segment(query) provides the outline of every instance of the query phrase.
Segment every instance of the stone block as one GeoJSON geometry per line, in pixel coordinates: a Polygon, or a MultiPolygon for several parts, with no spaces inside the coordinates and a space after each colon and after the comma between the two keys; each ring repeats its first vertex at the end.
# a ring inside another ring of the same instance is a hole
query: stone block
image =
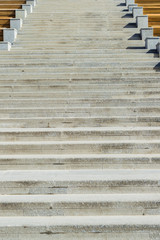
{"type": "Polygon", "coordinates": [[[9,51],[11,50],[11,43],[9,42],[0,42],[0,50],[4,50],[9,51]]]}
{"type": "Polygon", "coordinates": [[[27,16],[27,11],[24,9],[18,9],[16,10],[15,11],[15,17],[17,18],[21,18],[23,21],[27,16]]]}
{"type": "Polygon", "coordinates": [[[22,9],[27,11],[27,15],[28,14],[32,13],[33,9],[33,8],[31,4],[22,4],[22,9]]]}
{"type": "Polygon", "coordinates": [[[11,28],[15,28],[16,30],[20,30],[22,26],[23,21],[21,20],[23,19],[12,18],[14,19],[10,19],[10,26],[11,28]]]}
{"type": "Polygon", "coordinates": [[[8,42],[12,43],[16,40],[17,34],[17,30],[15,29],[8,28],[7,30],[7,28],[3,30],[3,38],[4,42],[8,42]]]}
{"type": "Polygon", "coordinates": [[[127,8],[128,6],[128,5],[136,3],[135,2],[135,0],[127,0],[125,1],[126,3],[127,8]]]}
{"type": "Polygon", "coordinates": [[[159,55],[160,58],[160,42],[158,42],[158,44],[156,46],[157,51],[159,55]]]}
{"type": "Polygon", "coordinates": [[[143,16],[143,7],[133,7],[132,12],[134,18],[136,18],[138,16],[143,16]]]}
{"type": "Polygon", "coordinates": [[[153,28],[141,28],[140,31],[141,39],[144,40],[147,38],[149,38],[153,37],[153,28]]]}
{"type": "Polygon", "coordinates": [[[148,28],[148,16],[144,15],[145,16],[137,16],[136,19],[136,23],[137,27],[141,29],[142,28],[148,28]]]}
{"type": "Polygon", "coordinates": [[[128,11],[131,12],[133,11],[133,7],[137,7],[137,4],[132,4],[128,5],[128,11]]]}
{"type": "Polygon", "coordinates": [[[145,41],[145,45],[146,49],[151,50],[156,50],[157,49],[157,45],[159,42],[159,38],[157,37],[154,37],[150,38],[146,38],[145,41]]]}
{"type": "Polygon", "coordinates": [[[36,5],[36,0],[27,0],[26,2],[27,6],[28,4],[33,6],[31,7],[35,7],[36,5]]]}

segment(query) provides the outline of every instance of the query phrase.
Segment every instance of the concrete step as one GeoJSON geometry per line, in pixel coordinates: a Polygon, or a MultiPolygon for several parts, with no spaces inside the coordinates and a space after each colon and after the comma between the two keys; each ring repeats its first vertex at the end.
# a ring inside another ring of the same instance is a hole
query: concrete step
{"type": "MultiPolygon", "coordinates": [[[[50,97],[52,99],[57,99],[64,100],[66,97],[68,100],[73,98],[74,100],[82,99],[88,91],[88,96],[86,97],[86,101],[92,97],[92,95],[100,101],[107,99],[110,100],[112,97],[112,92],[114,91],[114,87],[117,88],[113,94],[113,100],[120,99],[131,99],[133,102],[132,96],[135,96],[138,101],[138,99],[146,101],[148,100],[142,98],[148,95],[148,99],[154,99],[152,100],[159,99],[160,88],[158,85],[156,89],[156,84],[151,85],[149,84],[136,86],[136,82],[132,85],[128,84],[124,89],[122,84],[115,84],[111,86],[110,84],[106,85],[102,84],[89,84],[83,85],[85,84],[79,84],[79,87],[75,84],[61,84],[45,85],[39,80],[40,84],[36,85],[36,80],[34,79],[27,83],[27,81],[22,82],[22,86],[17,82],[10,84],[9,80],[8,84],[6,79],[6,85],[0,83],[0,92],[2,95],[2,97],[8,94],[8,98],[5,99],[8,100],[15,95],[20,95],[22,100],[28,93],[28,95],[32,94],[32,99],[36,98],[37,95],[41,96],[42,94],[46,100],[50,97]],[[159,95],[155,98],[154,95],[159,95]],[[98,96],[101,95],[101,97],[98,96]]],[[[95,99],[92,100],[95,101],[95,99]]]]}
{"type": "MultiPolygon", "coordinates": [[[[95,55],[92,60],[91,57],[85,58],[81,57],[79,57],[77,61],[74,55],[72,58],[62,56],[57,59],[56,60],[54,55],[53,59],[47,59],[43,58],[37,59],[35,55],[34,58],[30,60],[30,59],[25,58],[25,66],[22,62],[20,56],[17,56],[16,60],[16,64],[12,62],[12,59],[7,59],[7,58],[3,60],[1,59],[0,63],[3,68],[5,67],[9,68],[10,67],[25,67],[25,68],[36,66],[42,67],[49,66],[53,67],[70,66],[84,66],[84,67],[90,64],[92,67],[92,65],[97,67],[100,66],[104,66],[104,67],[108,66],[112,66],[113,64],[118,65],[118,63],[117,58],[115,58],[109,59],[104,56],[105,57],[99,57],[95,58],[95,55]],[[100,65],[99,61],[101,61],[102,65],[100,65]]],[[[151,61],[151,59],[150,58],[146,58],[140,59],[137,55],[136,62],[134,56],[132,57],[127,57],[126,55],[126,58],[119,57],[120,63],[121,61],[121,66],[126,66],[126,69],[129,65],[133,64],[133,66],[137,67],[146,66],[151,67],[155,66],[158,63],[156,58],[151,61]],[[136,65],[138,60],[142,60],[139,66],[136,65]],[[126,65],[126,61],[127,59],[127,63],[126,65]]]]}
{"type": "Polygon", "coordinates": [[[154,91],[155,92],[160,92],[160,85],[157,81],[155,76],[151,82],[150,78],[142,78],[144,79],[138,83],[137,77],[133,78],[135,79],[125,78],[121,77],[118,81],[116,75],[113,79],[108,78],[105,80],[102,78],[99,79],[99,85],[97,78],[79,78],[75,77],[75,78],[69,80],[68,78],[64,79],[62,75],[57,78],[52,79],[49,76],[44,82],[43,75],[38,78],[36,76],[29,79],[22,77],[15,80],[11,80],[11,76],[9,77],[5,77],[5,80],[0,80],[0,91],[2,88],[2,92],[6,92],[8,88],[10,93],[15,92],[19,92],[21,89],[21,93],[26,92],[24,91],[31,92],[35,92],[35,90],[39,90],[39,92],[46,92],[46,98],[49,91],[53,93],[60,92],[65,92],[65,94],[70,93],[79,92],[82,94],[86,92],[90,93],[91,92],[98,92],[98,91],[103,93],[110,94],[113,92],[122,94],[125,99],[125,95],[137,92],[141,92],[144,95],[146,91],[150,92],[154,91]],[[110,81],[113,81],[112,85],[110,81]],[[6,87],[6,91],[5,90],[6,87]]]}
{"type": "MultiPolygon", "coordinates": [[[[11,72],[7,75],[6,73],[2,73],[1,75],[3,79],[7,79],[9,80],[14,78],[15,79],[29,79],[27,80],[36,79],[44,79],[46,75],[46,79],[51,78],[52,75],[54,78],[61,79],[65,79],[63,78],[69,79],[67,78],[72,78],[74,79],[80,77],[78,78],[84,79],[89,78],[89,76],[92,78],[92,76],[96,79],[101,78],[101,79],[106,77],[109,78],[112,76],[113,78],[113,74],[111,73],[104,74],[106,73],[104,72],[95,72],[91,77],[89,74],[89,72],[85,72],[80,74],[80,70],[77,72],[72,73],[72,74],[68,72],[68,73],[53,72],[49,74],[45,73],[47,72],[42,72],[40,73],[36,72],[32,74],[30,74],[26,72],[22,69],[20,73],[19,73],[17,78],[17,74],[12,74],[11,72]]],[[[144,78],[147,78],[151,74],[150,72],[146,73],[142,71],[140,72],[133,73],[133,77],[137,78],[140,74],[140,78],[142,78],[144,74],[144,78]]],[[[131,73],[127,72],[118,73],[116,71],[115,76],[116,77],[118,76],[127,78],[130,74],[131,73]]],[[[159,75],[159,73],[158,72],[154,72],[153,77],[154,78],[158,77],[159,75]]]]}
{"type": "Polygon", "coordinates": [[[96,140],[103,141],[114,141],[141,140],[149,141],[154,140],[159,140],[160,136],[160,127],[134,127],[126,128],[128,127],[110,128],[86,128],[37,128],[29,129],[31,128],[23,129],[15,129],[9,128],[11,129],[0,128],[0,142],[11,141],[17,141],[21,142],[26,141],[54,141],[96,141],[96,140]]]}
{"type": "Polygon", "coordinates": [[[159,178],[160,170],[147,169],[137,170],[132,170],[128,169],[122,170],[100,170],[96,169],[96,170],[44,170],[16,170],[0,171],[0,194],[16,195],[33,194],[95,194],[132,193],[159,193],[159,178]]]}
{"type": "Polygon", "coordinates": [[[61,217],[10,217],[0,218],[0,236],[5,240],[15,240],[19,236],[26,240],[32,237],[36,240],[39,239],[45,239],[49,240],[54,238],[56,240],[65,238],[67,240],[77,237],[82,240],[82,239],[89,240],[94,239],[95,235],[98,236],[98,240],[106,240],[106,236],[108,240],[115,239],[121,240],[125,237],[129,239],[136,239],[149,240],[152,235],[157,240],[159,236],[159,225],[160,217],[158,216],[118,216],[102,216],[88,217],[84,216],[74,217],[61,217]]]}
{"type": "Polygon", "coordinates": [[[144,70],[146,67],[149,70],[153,69],[153,67],[159,63],[157,60],[152,62],[151,61],[149,62],[146,61],[139,63],[138,67],[136,62],[127,63],[122,61],[120,62],[122,63],[114,62],[103,62],[99,63],[89,60],[91,61],[81,62],[74,62],[74,60],[69,60],[71,61],[63,62],[62,61],[57,63],[56,62],[50,63],[42,63],[36,62],[28,64],[27,62],[24,66],[24,64],[13,64],[15,63],[9,64],[10,63],[5,64],[1,64],[1,71],[4,71],[4,69],[8,69],[13,71],[14,73],[15,69],[14,69],[16,66],[16,70],[19,71],[21,67],[26,71],[28,71],[31,69],[36,72],[37,68],[41,68],[41,70],[43,70],[50,71],[52,67],[53,68],[57,70],[58,69],[62,69],[62,70],[66,68],[66,72],[68,68],[74,68],[74,71],[84,68],[86,70],[94,68],[96,72],[100,68],[103,72],[106,68],[109,69],[111,72],[113,68],[125,70],[133,68],[133,67],[138,70],[144,70]]]}
{"type": "MultiPolygon", "coordinates": [[[[107,86],[109,89],[114,88],[111,92],[120,92],[118,91],[124,92],[124,97],[125,95],[126,88],[131,88],[130,91],[133,93],[132,88],[138,92],[144,92],[145,94],[145,88],[150,88],[151,90],[157,86],[157,88],[159,88],[159,81],[157,77],[156,79],[156,75],[151,78],[152,77],[147,77],[139,78],[135,76],[136,77],[129,77],[121,75],[119,77],[116,73],[114,76],[110,77],[110,76],[103,78],[104,77],[98,78],[94,77],[91,76],[87,78],[85,77],[79,77],[76,75],[75,77],[67,78],[60,77],[51,78],[51,76],[45,79],[41,77],[34,77],[30,79],[24,78],[24,77],[14,80],[6,76],[4,81],[4,79],[0,79],[0,84],[3,86],[7,86],[7,84],[10,86],[19,85],[17,86],[26,85],[30,86],[28,85],[34,86],[32,85],[41,86],[47,86],[48,88],[54,86],[58,86],[62,88],[61,90],[62,92],[64,87],[74,87],[75,91],[77,86],[80,89],[76,89],[80,91],[82,87],[87,88],[82,90],[84,92],[88,91],[87,87],[92,88],[91,90],[96,92],[97,91],[101,89],[104,92],[104,91],[105,90],[100,88],[102,87],[106,88],[105,91],[107,92],[107,86]]],[[[67,91],[71,89],[67,88],[66,88],[67,91]]],[[[156,90],[158,91],[158,89],[155,89],[156,90]]]]}
{"type": "Polygon", "coordinates": [[[62,194],[58,195],[21,195],[20,196],[14,195],[0,195],[0,216],[26,216],[73,216],[101,216],[114,215],[112,216],[121,215],[126,216],[137,215],[137,217],[143,215],[157,215],[160,211],[160,194],[62,194]]]}
{"type": "Polygon", "coordinates": [[[42,154],[40,155],[36,154],[32,155],[31,154],[27,155],[16,155],[10,154],[12,155],[0,155],[0,169],[3,170],[52,170],[68,170],[73,169],[77,170],[84,169],[160,169],[160,155],[156,154],[99,154],[80,154],[72,155],[74,154],[62,155],[49,154],[47,155],[42,154]]]}
{"type": "MultiPolygon", "coordinates": [[[[9,63],[13,64],[13,59],[17,59],[18,60],[23,59],[24,63],[28,62],[30,60],[31,64],[33,60],[39,61],[44,61],[44,62],[48,60],[49,62],[54,61],[61,59],[63,61],[66,59],[72,61],[84,61],[91,60],[91,59],[95,61],[100,59],[103,61],[117,61],[117,57],[120,61],[124,62],[124,61],[132,59],[132,60],[137,61],[141,60],[144,61],[146,60],[151,61],[156,61],[157,63],[157,59],[153,59],[156,55],[158,58],[158,54],[154,53],[150,53],[150,55],[144,54],[146,55],[142,55],[140,50],[140,53],[135,51],[129,51],[129,50],[121,52],[117,49],[117,51],[108,52],[104,52],[99,54],[98,53],[88,54],[84,52],[83,54],[79,53],[80,54],[65,54],[64,52],[60,54],[56,54],[56,52],[48,52],[44,53],[42,49],[42,53],[39,51],[36,52],[31,50],[29,56],[26,51],[24,51],[23,49],[20,51],[16,50],[15,52],[13,48],[12,47],[12,51],[10,53],[6,52],[1,52],[1,56],[0,61],[1,61],[3,65],[4,63],[7,59],[7,63],[9,63]],[[30,54],[32,55],[32,59],[30,59],[30,54]],[[23,50],[23,51],[23,55],[21,52],[23,50]]],[[[62,41],[61,39],[58,41],[62,41]]]]}
{"type": "Polygon", "coordinates": [[[119,99],[134,100],[132,101],[139,99],[139,101],[142,100],[142,101],[147,99],[148,100],[152,99],[155,101],[159,98],[160,94],[160,91],[156,90],[140,91],[141,90],[137,91],[130,92],[125,90],[121,92],[119,91],[112,92],[100,91],[96,91],[92,90],[94,91],[63,91],[59,92],[55,91],[49,92],[42,91],[36,92],[28,92],[30,91],[22,92],[0,92],[0,101],[2,101],[2,99],[6,101],[12,100],[16,101],[33,100],[31,101],[40,100],[42,103],[42,100],[53,99],[58,101],[59,100],[66,99],[70,100],[71,99],[78,100],[83,97],[84,100],[84,97],[86,101],[89,100],[97,100],[99,101],[108,99],[109,100],[113,99],[114,101],[119,99]]]}
{"type": "Polygon", "coordinates": [[[126,154],[151,154],[155,152],[160,155],[160,140],[144,140],[108,140],[84,141],[44,141],[46,142],[38,141],[28,141],[30,142],[24,141],[4,142],[0,142],[0,154],[4,155],[9,154],[51,154],[88,154],[119,154],[117,153],[126,154]]]}
{"type": "Polygon", "coordinates": [[[110,117],[100,116],[100,115],[96,117],[91,116],[73,117],[49,117],[43,116],[45,117],[31,117],[27,115],[25,117],[13,116],[8,117],[4,118],[0,118],[0,127],[3,128],[36,128],[45,128],[66,127],[121,127],[119,126],[124,127],[126,126],[131,127],[138,127],[136,126],[143,127],[151,127],[149,126],[155,127],[159,127],[160,125],[160,117],[156,116],[114,116],[110,117]]]}
{"type": "MultiPolygon", "coordinates": [[[[27,49],[28,48],[22,49],[22,47],[16,48],[16,43],[14,44],[15,48],[11,50],[13,55],[15,51],[17,55],[18,54],[25,54],[25,56],[28,52],[28,55],[33,54],[39,55],[40,53],[46,55],[53,55],[58,54],[56,55],[66,54],[83,55],[81,54],[90,55],[94,54],[92,55],[98,54],[98,55],[102,54],[102,56],[106,55],[107,54],[112,54],[113,52],[113,56],[119,55],[120,57],[121,53],[124,57],[124,54],[128,53],[129,56],[131,53],[135,53],[132,56],[135,54],[141,56],[141,54],[146,54],[147,52],[147,50],[142,46],[136,49],[135,49],[131,46],[124,50],[124,46],[123,48],[119,48],[121,47],[115,49],[114,47],[105,49],[98,49],[86,50],[88,49],[82,50],[84,49],[77,51],[78,50],[73,51],[61,50],[63,51],[57,50],[58,51],[49,48],[45,48],[41,49],[42,48],[36,49],[34,51],[34,47],[32,50],[31,48],[27,49]]],[[[8,53],[5,54],[8,55],[8,53]]],[[[42,36],[37,36],[40,37],[42,36]]],[[[93,37],[92,35],[91,37],[93,37]]],[[[157,54],[156,56],[158,56],[157,54]]],[[[152,54],[153,56],[153,53],[152,54]]]]}
{"type": "MultiPolygon", "coordinates": [[[[36,77],[41,76],[41,77],[46,74],[47,74],[46,77],[50,74],[48,73],[55,75],[54,77],[55,77],[59,75],[63,76],[63,78],[65,78],[69,77],[70,72],[73,71],[75,75],[79,73],[79,76],[83,78],[83,77],[87,78],[89,74],[90,70],[91,71],[96,74],[95,75],[94,77],[104,77],[105,73],[108,78],[111,74],[112,76],[112,72],[119,73],[121,69],[117,68],[113,69],[115,68],[109,69],[106,67],[107,68],[80,68],[70,67],[63,69],[65,68],[52,68],[50,67],[49,69],[45,68],[44,69],[38,70],[38,68],[34,69],[31,68],[27,69],[19,69],[17,68],[16,70],[12,69],[9,70],[6,75],[6,70],[4,69],[0,69],[0,75],[1,73],[3,77],[10,75],[14,77],[15,73],[19,73],[19,76],[23,75],[24,76],[30,75],[30,77],[34,77],[36,74],[36,77]]],[[[133,73],[133,76],[143,75],[145,76],[152,73],[152,67],[151,69],[146,67],[147,68],[141,68],[137,69],[136,74],[132,67],[131,65],[129,69],[125,68],[122,69],[121,74],[126,74],[126,76],[133,73]]],[[[154,77],[160,73],[156,72],[153,75],[154,77]]]]}
{"type": "Polygon", "coordinates": [[[43,118],[47,116],[47,118],[67,118],[71,117],[72,118],[97,117],[101,116],[102,117],[107,117],[105,116],[112,118],[116,116],[118,117],[122,117],[126,116],[131,117],[160,117],[160,107],[88,107],[69,107],[55,108],[57,107],[48,108],[46,105],[46,108],[42,107],[36,108],[38,107],[29,107],[23,108],[25,107],[13,108],[1,108],[0,111],[0,118],[43,118]]]}
{"type": "Polygon", "coordinates": [[[0,100],[0,109],[4,109],[9,108],[7,109],[14,108],[43,108],[47,106],[47,108],[76,108],[82,107],[86,108],[91,107],[91,108],[95,107],[98,108],[98,107],[102,108],[103,106],[108,107],[119,107],[124,108],[124,107],[128,108],[133,107],[139,107],[143,108],[150,107],[150,108],[157,107],[160,105],[160,98],[137,99],[92,99],[75,99],[71,98],[65,99],[60,99],[60,97],[57,101],[57,99],[42,99],[44,100],[38,99],[29,99],[31,100],[26,99],[22,99],[22,103],[19,99],[9,99],[11,100],[4,99],[0,100]]]}

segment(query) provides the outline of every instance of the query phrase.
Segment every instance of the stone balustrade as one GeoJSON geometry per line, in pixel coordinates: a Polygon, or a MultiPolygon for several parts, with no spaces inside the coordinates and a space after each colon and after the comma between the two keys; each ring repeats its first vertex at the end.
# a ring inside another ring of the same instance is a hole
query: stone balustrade
{"type": "Polygon", "coordinates": [[[11,46],[16,39],[18,31],[22,28],[23,21],[24,21],[28,14],[32,13],[33,9],[36,5],[36,0],[3,0],[1,1],[0,2],[0,50],[8,50],[8,52],[11,48],[11,46]]]}
{"type": "Polygon", "coordinates": [[[159,0],[126,0],[126,6],[128,7],[128,11],[132,13],[133,18],[137,19],[136,20],[136,25],[140,32],[141,38],[141,39],[145,41],[145,47],[149,50],[158,50],[159,53],[159,47],[160,27],[160,4],[159,0]]]}

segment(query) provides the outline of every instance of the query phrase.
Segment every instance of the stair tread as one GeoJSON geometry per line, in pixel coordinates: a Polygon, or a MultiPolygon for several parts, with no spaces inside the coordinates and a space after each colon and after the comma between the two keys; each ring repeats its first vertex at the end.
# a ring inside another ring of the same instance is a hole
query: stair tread
{"type": "MultiPolygon", "coordinates": [[[[46,225],[47,226],[74,226],[78,228],[78,226],[99,226],[103,225],[104,227],[111,226],[123,226],[121,227],[128,226],[141,226],[145,227],[150,226],[159,226],[160,220],[160,216],[99,216],[75,216],[77,217],[69,216],[58,217],[60,216],[56,217],[6,217],[0,218],[0,228],[5,226],[12,227],[17,226],[23,227],[24,225],[28,227],[30,226],[39,227],[46,225]]],[[[35,230],[36,232],[36,227],[35,230]]]]}
{"type": "Polygon", "coordinates": [[[156,203],[160,201],[160,194],[157,193],[153,194],[149,193],[151,194],[144,193],[146,194],[142,194],[136,193],[138,194],[63,194],[57,195],[59,194],[53,195],[18,195],[20,196],[14,195],[0,195],[0,204],[3,203],[54,203],[81,203],[79,202],[88,203],[106,203],[111,202],[115,203],[124,202],[122,203],[129,202],[152,202],[156,202],[156,203]]]}
{"type": "Polygon", "coordinates": [[[98,170],[99,169],[95,170],[16,170],[0,171],[0,181],[12,181],[10,182],[19,181],[72,181],[99,181],[104,180],[108,181],[115,180],[150,180],[160,181],[160,170],[156,169],[142,169],[138,170],[124,169],[98,170]]]}

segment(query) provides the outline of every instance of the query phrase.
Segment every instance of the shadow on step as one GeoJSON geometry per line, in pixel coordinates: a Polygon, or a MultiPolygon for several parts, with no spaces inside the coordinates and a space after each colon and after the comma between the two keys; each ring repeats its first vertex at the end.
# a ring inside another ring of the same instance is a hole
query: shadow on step
{"type": "Polygon", "coordinates": [[[132,14],[128,13],[123,16],[120,18],[133,18],[132,14]]]}
{"type": "Polygon", "coordinates": [[[156,72],[160,72],[160,63],[158,63],[154,68],[154,69],[156,72]]]}
{"type": "Polygon", "coordinates": [[[139,33],[135,33],[135,34],[131,36],[128,40],[141,40],[141,37],[139,33]]]}
{"type": "Polygon", "coordinates": [[[145,49],[145,47],[143,46],[130,46],[125,49],[145,49]]]}
{"type": "Polygon", "coordinates": [[[125,3],[121,3],[116,6],[126,6],[126,4],[125,3]]]}
{"type": "Polygon", "coordinates": [[[125,26],[123,27],[125,28],[137,28],[136,25],[136,23],[129,23],[125,26]]]}

